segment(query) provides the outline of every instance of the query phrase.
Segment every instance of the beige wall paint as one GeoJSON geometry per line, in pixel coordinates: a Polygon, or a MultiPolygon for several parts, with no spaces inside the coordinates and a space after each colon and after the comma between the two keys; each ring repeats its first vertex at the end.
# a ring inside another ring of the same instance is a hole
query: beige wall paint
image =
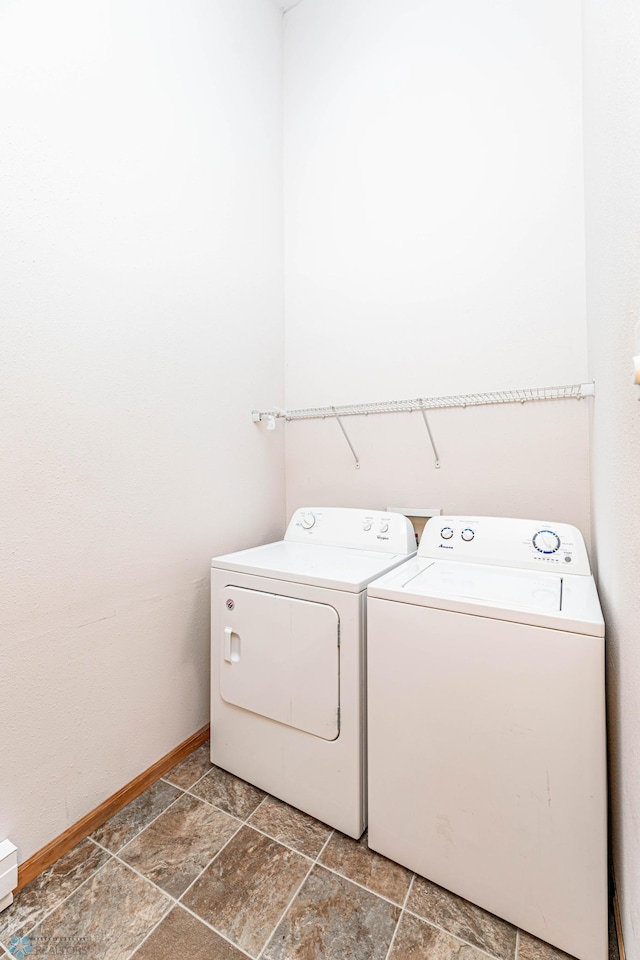
{"type": "Polygon", "coordinates": [[[640,319],[640,8],[634,0],[616,0],[605,5],[591,0],[584,1],[585,148],[588,306],[590,362],[598,386],[592,431],[593,535],[600,593],[606,618],[613,855],[628,960],[638,960],[640,953],[640,415],[639,388],[632,385],[631,358],[635,351],[634,327],[640,319]]]}
{"type": "Polygon", "coordinates": [[[16,841],[22,861],[208,721],[209,562],[211,555],[278,537],[284,524],[283,444],[251,424],[250,409],[282,399],[281,142],[281,12],[268,0],[115,0],[3,1],[0,10],[1,237],[0,372],[2,455],[0,462],[0,690],[0,834],[16,841]]]}
{"type": "MultiPolygon", "coordinates": [[[[466,0],[452,4],[423,0],[304,0],[284,16],[286,399],[290,408],[578,382],[587,376],[582,161],[581,15],[579,0],[502,0],[488,5],[466,0]]],[[[346,421],[363,466],[358,472],[335,422],[306,422],[287,425],[287,512],[305,503],[438,506],[448,511],[523,516],[576,523],[588,537],[589,514],[587,402],[572,401],[522,409],[489,408],[431,414],[443,469],[435,471],[423,424],[418,414],[346,421]]]]}

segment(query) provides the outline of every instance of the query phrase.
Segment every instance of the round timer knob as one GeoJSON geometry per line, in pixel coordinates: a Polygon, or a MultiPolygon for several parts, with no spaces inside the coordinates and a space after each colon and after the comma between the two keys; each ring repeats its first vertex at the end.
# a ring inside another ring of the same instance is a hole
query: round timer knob
{"type": "Polygon", "coordinates": [[[314,526],[316,522],[316,518],[313,513],[309,512],[310,513],[303,514],[301,518],[301,523],[304,529],[310,529],[314,526]]]}
{"type": "Polygon", "coordinates": [[[553,554],[560,548],[561,542],[560,537],[554,532],[550,530],[540,530],[534,534],[532,541],[535,548],[538,552],[545,554],[553,554]]]}
{"type": "Polygon", "coordinates": [[[462,529],[461,536],[462,540],[468,542],[474,540],[475,533],[473,529],[469,528],[462,529]]]}
{"type": "Polygon", "coordinates": [[[452,538],[454,533],[453,529],[450,527],[443,527],[441,530],[441,538],[447,540],[452,538]]]}
{"type": "Polygon", "coordinates": [[[379,527],[380,533],[384,533],[388,532],[389,528],[389,523],[386,521],[381,521],[379,527]]]}

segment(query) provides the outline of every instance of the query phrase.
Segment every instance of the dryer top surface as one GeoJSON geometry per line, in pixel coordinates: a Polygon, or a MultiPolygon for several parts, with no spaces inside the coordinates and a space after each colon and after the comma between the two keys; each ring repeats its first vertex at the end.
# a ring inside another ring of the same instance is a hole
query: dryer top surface
{"type": "Polygon", "coordinates": [[[217,557],[212,560],[212,568],[306,584],[356,593],[363,591],[370,581],[381,576],[408,559],[406,554],[389,554],[359,549],[282,541],[273,543],[217,557]]]}

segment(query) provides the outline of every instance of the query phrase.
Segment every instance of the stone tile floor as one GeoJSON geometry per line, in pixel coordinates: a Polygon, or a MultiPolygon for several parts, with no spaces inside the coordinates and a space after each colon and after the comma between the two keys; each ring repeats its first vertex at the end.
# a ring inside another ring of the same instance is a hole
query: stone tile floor
{"type": "MultiPolygon", "coordinates": [[[[229,960],[471,960],[566,960],[566,955],[368,849],[366,837],[356,842],[210,764],[206,743],[18,894],[12,907],[0,914],[0,955],[28,956],[35,960],[60,956],[93,960],[229,960]]],[[[618,960],[613,936],[611,960],[618,960]]]]}

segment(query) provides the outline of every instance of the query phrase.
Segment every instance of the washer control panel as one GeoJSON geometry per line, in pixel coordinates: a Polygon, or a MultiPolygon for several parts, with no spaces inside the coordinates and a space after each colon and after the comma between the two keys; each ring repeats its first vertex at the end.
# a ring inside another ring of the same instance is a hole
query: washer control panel
{"type": "Polygon", "coordinates": [[[419,547],[418,555],[440,559],[450,559],[526,569],[561,570],[565,573],[590,575],[590,567],[586,548],[580,531],[568,524],[518,519],[483,517],[449,517],[436,518],[427,525],[419,547]]]}
{"type": "Polygon", "coordinates": [[[413,555],[416,551],[415,534],[413,526],[407,517],[399,514],[353,508],[300,508],[292,515],[284,540],[328,546],[348,547],[392,554],[413,555]]]}

